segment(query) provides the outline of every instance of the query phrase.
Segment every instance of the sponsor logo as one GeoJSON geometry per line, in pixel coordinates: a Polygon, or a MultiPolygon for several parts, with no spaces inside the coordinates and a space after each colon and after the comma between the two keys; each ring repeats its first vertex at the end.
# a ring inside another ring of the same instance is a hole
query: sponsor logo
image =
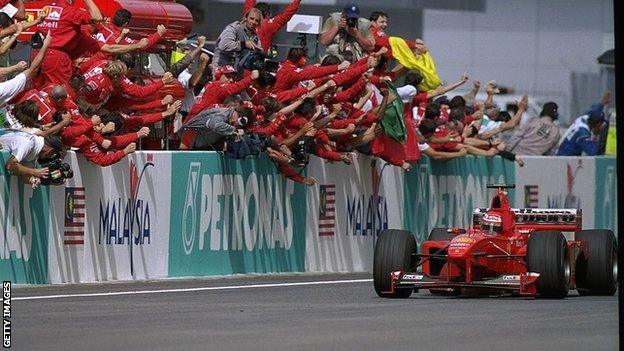
{"type": "Polygon", "coordinates": [[[451,249],[456,250],[453,252],[461,252],[461,250],[469,247],[476,242],[476,239],[463,235],[462,235],[454,237],[451,241],[450,246],[451,249]]]}
{"type": "Polygon", "coordinates": [[[574,165],[568,162],[566,166],[566,173],[567,187],[565,196],[561,195],[554,195],[548,196],[547,201],[547,208],[570,208],[581,209],[581,199],[575,192],[574,188],[576,179],[580,170],[584,169],[582,159],[578,159],[578,163],[574,165]]]}
{"type": "Polygon", "coordinates": [[[97,90],[98,88],[97,82],[91,81],[85,85],[85,89],[89,92],[92,92],[97,90]]]}
{"type": "Polygon", "coordinates": [[[130,169],[130,198],[124,199],[120,197],[112,200],[108,199],[99,201],[99,221],[98,244],[115,245],[142,245],[151,243],[151,223],[150,202],[137,197],[143,177],[150,166],[153,167],[153,154],[147,154],[147,162],[139,173],[135,163],[131,160],[130,169]]]}
{"type": "Polygon", "coordinates": [[[182,215],[182,234],[184,250],[187,255],[191,254],[195,239],[197,215],[195,203],[199,194],[199,183],[200,179],[201,163],[197,162],[191,162],[188,173],[186,193],[182,215]]]}
{"type": "Polygon", "coordinates": [[[505,281],[511,281],[520,280],[520,276],[518,275],[504,275],[503,277],[502,275],[502,280],[505,281]]]}
{"type": "Polygon", "coordinates": [[[37,15],[38,11],[26,10],[26,21],[30,21],[28,22],[34,21],[37,17],[37,15]]]}
{"type": "Polygon", "coordinates": [[[379,195],[379,185],[381,178],[380,172],[377,168],[374,160],[371,164],[371,171],[372,193],[365,193],[351,198],[347,200],[347,224],[346,235],[358,236],[379,235],[381,231],[388,229],[388,210],[387,201],[384,196],[379,195]]]}
{"type": "Polygon", "coordinates": [[[262,249],[291,248],[294,230],[292,199],[295,191],[293,181],[284,182],[282,175],[259,175],[254,172],[245,175],[201,174],[201,162],[191,162],[188,169],[185,198],[181,218],[183,244],[185,255],[191,255],[197,242],[198,250],[225,251],[237,250],[235,251],[262,249]]]}
{"type": "Polygon", "coordinates": [[[84,245],[85,219],[85,187],[67,187],[65,190],[65,195],[63,241],[64,245],[84,245]]]}
{"type": "Polygon", "coordinates": [[[416,275],[410,274],[406,274],[404,275],[403,275],[402,279],[407,280],[422,280],[424,277],[424,275],[416,275]]]}
{"type": "Polygon", "coordinates": [[[483,221],[492,222],[502,222],[502,220],[500,216],[499,215],[495,215],[489,214],[486,213],[483,218],[483,221]]]}
{"type": "Polygon", "coordinates": [[[385,197],[381,196],[376,198],[372,194],[368,196],[364,195],[352,197],[347,203],[347,226],[346,235],[358,236],[377,235],[383,230],[388,229],[388,216],[387,203],[385,197]]]}
{"type": "Polygon", "coordinates": [[[451,242],[453,244],[460,244],[462,243],[471,244],[476,242],[476,239],[473,238],[468,236],[461,235],[453,238],[451,242]]]}
{"type": "Polygon", "coordinates": [[[63,8],[58,6],[47,6],[42,9],[41,14],[45,19],[46,20],[55,21],[59,21],[61,18],[63,10],[63,8]]]}
{"type": "Polygon", "coordinates": [[[319,226],[318,230],[319,236],[335,236],[335,209],[336,185],[320,185],[319,196],[319,216],[318,220],[319,226]]]}

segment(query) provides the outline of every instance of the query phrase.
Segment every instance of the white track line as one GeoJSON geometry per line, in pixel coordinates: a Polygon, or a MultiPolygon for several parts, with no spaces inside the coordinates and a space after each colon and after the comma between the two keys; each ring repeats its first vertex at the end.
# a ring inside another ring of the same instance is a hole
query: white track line
{"type": "Polygon", "coordinates": [[[144,290],[126,291],[99,293],[70,294],[48,295],[35,296],[13,297],[12,301],[31,300],[40,300],[79,297],[93,297],[108,296],[131,295],[148,294],[167,293],[186,292],[207,291],[230,290],[243,289],[264,288],[300,286],[321,285],[344,284],[357,283],[372,282],[372,279],[358,279],[356,280],[344,280],[322,281],[301,282],[289,283],[258,284],[248,285],[226,286],[189,288],[154,290],[144,290]]]}

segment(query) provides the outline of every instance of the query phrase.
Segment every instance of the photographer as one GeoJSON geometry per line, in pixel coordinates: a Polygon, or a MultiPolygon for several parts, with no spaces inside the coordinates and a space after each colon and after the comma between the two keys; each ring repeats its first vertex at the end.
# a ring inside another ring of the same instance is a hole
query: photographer
{"type": "Polygon", "coordinates": [[[330,14],[329,18],[325,21],[320,38],[320,43],[327,46],[326,50],[327,54],[338,55],[344,59],[353,63],[359,60],[367,54],[375,50],[375,40],[370,30],[371,24],[369,20],[359,17],[360,12],[358,7],[353,1],[344,7],[343,11],[330,14]]]}
{"type": "Polygon", "coordinates": [[[203,111],[192,120],[188,122],[181,128],[179,132],[181,136],[188,130],[194,130],[193,138],[186,138],[182,137],[181,149],[212,149],[220,151],[224,150],[224,139],[230,137],[237,139],[241,137],[244,133],[243,128],[248,125],[253,115],[253,111],[246,107],[237,107],[235,108],[214,108],[203,111]]]}
{"type": "Polygon", "coordinates": [[[0,131],[0,143],[2,150],[7,150],[11,155],[5,166],[6,170],[19,175],[23,182],[32,185],[34,189],[41,184],[41,178],[45,179],[50,177],[50,171],[47,167],[43,168],[35,168],[35,162],[39,160],[48,160],[62,157],[65,150],[59,136],[50,135],[43,137],[21,131],[9,130],[4,129],[0,131]]]}
{"type": "Polygon", "coordinates": [[[230,24],[225,28],[216,41],[212,65],[214,71],[219,67],[227,65],[235,66],[236,61],[242,57],[244,51],[262,51],[261,41],[256,31],[263,19],[262,12],[256,8],[252,8],[245,15],[242,21],[237,21],[230,24]]]}

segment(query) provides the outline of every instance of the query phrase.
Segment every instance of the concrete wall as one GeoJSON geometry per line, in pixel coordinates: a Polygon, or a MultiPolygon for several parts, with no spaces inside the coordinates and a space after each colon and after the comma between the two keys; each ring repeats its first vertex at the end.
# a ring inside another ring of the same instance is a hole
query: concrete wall
{"type": "Polygon", "coordinates": [[[561,123],[566,123],[600,97],[601,82],[600,69],[596,59],[603,51],[613,47],[613,10],[612,1],[606,0],[585,1],[553,0],[546,1],[530,0],[511,1],[499,0],[488,0],[484,13],[435,10],[424,10],[423,35],[433,53],[443,79],[450,81],[455,79],[466,70],[473,76],[485,81],[495,78],[500,84],[515,87],[518,93],[525,92],[557,101],[560,106],[561,123]],[[585,85],[587,89],[580,88],[585,94],[574,93],[573,74],[576,81],[585,85]]]}

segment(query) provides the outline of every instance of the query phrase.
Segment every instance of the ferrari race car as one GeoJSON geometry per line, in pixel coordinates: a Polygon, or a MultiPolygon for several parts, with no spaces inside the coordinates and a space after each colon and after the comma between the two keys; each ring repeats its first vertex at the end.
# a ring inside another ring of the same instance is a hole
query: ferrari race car
{"type": "Polygon", "coordinates": [[[487,187],[497,189],[489,208],[477,208],[473,213],[473,222],[470,228],[434,228],[418,252],[414,236],[407,231],[390,229],[381,233],[375,245],[373,272],[375,290],[379,297],[396,298],[406,298],[419,289],[429,289],[432,293],[449,295],[470,294],[508,294],[549,298],[565,298],[571,289],[575,289],[582,295],[612,295],[616,292],[617,276],[617,243],[614,233],[609,230],[582,230],[582,211],[575,209],[511,209],[506,190],[516,185],[494,184],[487,187]],[[574,240],[567,240],[562,232],[573,232],[574,240]]]}

